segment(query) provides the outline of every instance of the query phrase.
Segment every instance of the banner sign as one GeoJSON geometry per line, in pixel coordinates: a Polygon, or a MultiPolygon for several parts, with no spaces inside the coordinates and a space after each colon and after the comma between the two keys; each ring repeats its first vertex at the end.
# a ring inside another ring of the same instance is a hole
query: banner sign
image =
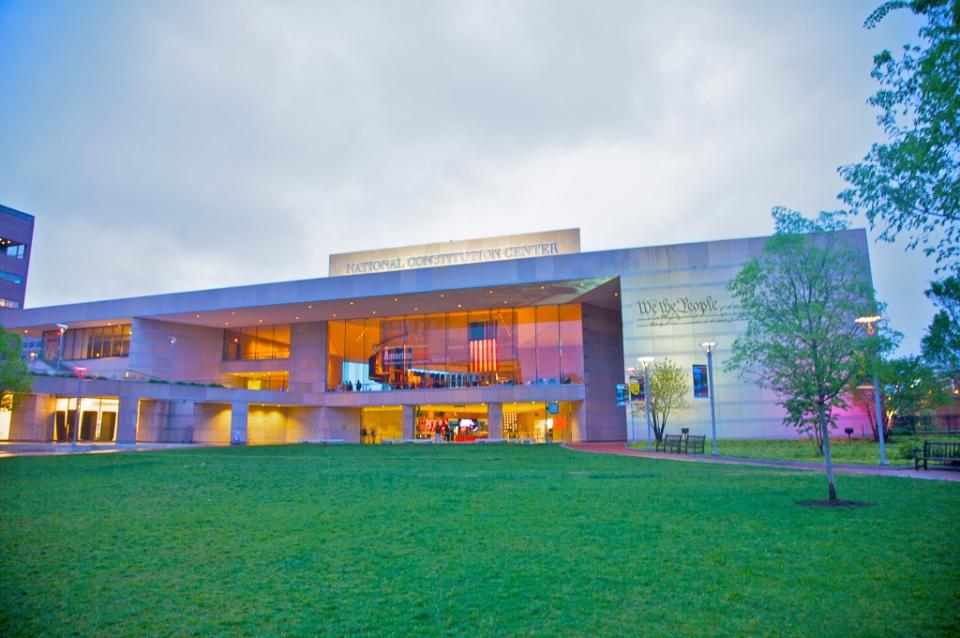
{"type": "Polygon", "coordinates": [[[695,398],[709,398],[708,371],[706,365],[700,364],[693,364],[693,390],[695,398]]]}

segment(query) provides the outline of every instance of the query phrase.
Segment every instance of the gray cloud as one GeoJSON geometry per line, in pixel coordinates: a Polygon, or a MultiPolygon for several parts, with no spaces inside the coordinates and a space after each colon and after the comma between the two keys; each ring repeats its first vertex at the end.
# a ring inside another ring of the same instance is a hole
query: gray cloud
{"type": "MultiPolygon", "coordinates": [[[[38,215],[38,225],[28,302],[33,305],[324,275],[328,252],[580,225],[586,250],[769,233],[769,208],[780,203],[809,212],[837,207],[837,165],[859,159],[878,134],[865,99],[875,88],[868,75],[873,52],[912,39],[917,25],[900,17],[869,33],[860,27],[873,3],[435,2],[385,3],[211,2],[10,4],[0,11],[0,35],[7,44],[0,79],[8,90],[0,117],[0,201],[38,215]]],[[[873,249],[875,280],[913,350],[931,313],[921,293],[933,271],[926,260],[887,246],[873,249]]]]}

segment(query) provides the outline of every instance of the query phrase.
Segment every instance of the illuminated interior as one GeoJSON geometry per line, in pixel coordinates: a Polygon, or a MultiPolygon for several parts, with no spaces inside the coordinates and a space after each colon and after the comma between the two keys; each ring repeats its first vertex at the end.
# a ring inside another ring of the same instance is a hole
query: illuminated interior
{"type": "MultiPolygon", "coordinates": [[[[81,398],[80,403],[80,426],[77,440],[88,442],[110,442],[115,440],[119,401],[115,398],[81,398]]],[[[61,442],[69,442],[73,440],[73,433],[76,426],[76,418],[77,398],[57,398],[54,416],[54,441],[61,442]]]]}
{"type": "Polygon", "coordinates": [[[418,439],[429,439],[446,442],[472,442],[489,437],[488,418],[488,410],[486,404],[434,404],[418,406],[415,413],[414,436],[418,439]]]}
{"type": "Polygon", "coordinates": [[[520,402],[520,403],[503,403],[503,438],[508,439],[527,439],[537,442],[572,441],[571,422],[574,405],[570,402],[520,402]]]}
{"type": "Polygon", "coordinates": [[[228,387],[255,390],[284,391],[288,391],[289,373],[285,371],[271,371],[269,372],[255,372],[233,373],[225,374],[223,381],[228,387]]]}
{"type": "Polygon", "coordinates": [[[225,329],[223,337],[223,361],[247,360],[280,359],[290,358],[291,331],[289,323],[276,325],[262,325],[230,329],[225,329]]]}
{"type": "Polygon", "coordinates": [[[581,306],[576,304],[542,306],[329,321],[328,326],[328,391],[373,391],[403,389],[578,383],[583,383],[583,347],[581,306]]]}
{"type": "Polygon", "coordinates": [[[7,393],[0,396],[0,440],[9,440],[10,436],[10,429],[14,394],[7,393]]]}

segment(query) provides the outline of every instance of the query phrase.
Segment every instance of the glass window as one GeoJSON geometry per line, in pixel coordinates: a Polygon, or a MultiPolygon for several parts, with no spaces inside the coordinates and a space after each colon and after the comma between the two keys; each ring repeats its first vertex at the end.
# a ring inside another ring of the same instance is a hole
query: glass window
{"type": "Polygon", "coordinates": [[[516,358],[518,370],[517,378],[520,384],[536,384],[537,376],[536,322],[534,307],[516,309],[516,358]]]}
{"type": "Polygon", "coordinates": [[[582,383],[583,371],[582,318],[580,305],[511,308],[335,321],[328,322],[328,391],[363,391],[397,389],[468,387],[499,384],[582,383]]]}
{"type": "Polygon", "coordinates": [[[238,360],[277,359],[290,358],[290,324],[285,324],[276,325],[244,327],[224,330],[223,347],[223,360],[231,361],[238,360]]]}
{"type": "Polygon", "coordinates": [[[580,304],[571,304],[559,306],[559,324],[561,371],[561,383],[583,383],[583,347],[582,324],[582,313],[580,304]]]}
{"type": "MultiPolygon", "coordinates": [[[[131,328],[129,324],[115,326],[103,326],[69,329],[63,334],[63,341],[62,360],[78,360],[115,357],[129,357],[129,343],[131,335],[131,328]]],[[[43,335],[44,349],[44,357],[48,362],[57,360],[59,341],[59,331],[45,331],[43,335]]]]}
{"type": "Polygon", "coordinates": [[[538,383],[559,383],[560,377],[560,354],[558,306],[536,306],[536,315],[537,327],[536,331],[537,353],[537,371],[538,383]]]}

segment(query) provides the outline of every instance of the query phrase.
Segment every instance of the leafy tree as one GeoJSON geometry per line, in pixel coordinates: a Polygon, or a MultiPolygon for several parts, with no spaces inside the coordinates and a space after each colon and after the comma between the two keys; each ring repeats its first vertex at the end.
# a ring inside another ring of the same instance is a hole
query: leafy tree
{"type": "Polygon", "coordinates": [[[738,371],[741,377],[773,390],[787,413],[783,422],[812,437],[824,455],[830,500],[836,499],[829,443],[829,429],[835,425],[833,409],[845,406],[846,391],[851,380],[863,364],[866,336],[854,320],[858,316],[875,313],[876,307],[865,256],[855,249],[848,234],[833,232],[846,229],[847,225],[837,213],[823,213],[815,220],[808,220],[796,212],[776,207],[773,211],[776,233],[764,243],[761,255],[750,260],[732,281],[730,287],[740,306],[745,329],[735,341],[725,368],[738,371]]]}
{"type": "Polygon", "coordinates": [[[689,406],[688,399],[690,388],[683,369],[669,358],[656,360],[650,372],[650,407],[652,426],[657,441],[662,440],[669,417],[672,411],[676,409],[684,409],[689,406]]]}
{"type": "Polygon", "coordinates": [[[922,342],[922,349],[924,357],[932,366],[951,379],[955,389],[960,387],[960,276],[952,276],[942,281],[932,283],[926,294],[940,310],[934,317],[922,342]]]}
{"type": "Polygon", "coordinates": [[[882,86],[868,102],[880,110],[877,119],[889,141],[873,145],[861,163],[842,167],[838,171],[852,185],[839,196],[855,212],[863,212],[873,228],[881,227],[880,239],[892,241],[901,233],[910,234],[908,249],[925,244],[924,253],[936,255],[938,266],[952,272],[960,266],[960,3],[956,0],[888,0],[866,19],[865,28],[873,28],[892,11],[905,8],[927,19],[918,34],[924,45],[905,45],[899,60],[888,49],[874,56],[873,76],[882,86]]]}
{"type": "MultiPolygon", "coordinates": [[[[927,414],[951,399],[944,379],[936,370],[919,357],[909,356],[881,361],[878,366],[877,375],[881,392],[881,421],[883,425],[885,436],[889,437],[897,416],[917,416],[927,414]]],[[[859,378],[861,382],[856,384],[851,393],[853,403],[865,412],[871,427],[874,439],[878,440],[878,433],[873,386],[873,369],[863,371],[859,378]]]]}
{"type": "Polygon", "coordinates": [[[0,325],[0,393],[4,394],[29,392],[31,387],[31,378],[25,362],[21,359],[22,345],[20,336],[14,333],[8,332],[0,325]]]}

